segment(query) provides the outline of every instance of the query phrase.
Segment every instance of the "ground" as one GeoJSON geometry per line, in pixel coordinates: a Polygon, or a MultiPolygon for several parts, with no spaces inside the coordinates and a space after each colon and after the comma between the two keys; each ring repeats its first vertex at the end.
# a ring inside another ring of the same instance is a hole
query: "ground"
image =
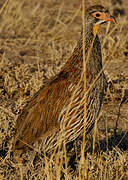
{"type": "MultiPolygon", "coordinates": [[[[98,122],[95,149],[95,153],[92,155],[92,149],[91,142],[85,154],[84,164],[81,165],[79,149],[69,147],[68,154],[69,166],[67,169],[63,164],[66,158],[62,157],[59,163],[50,162],[47,158],[43,158],[39,152],[29,152],[22,156],[24,163],[20,165],[14,160],[12,148],[12,140],[14,136],[15,126],[16,120],[20,112],[27,101],[48,79],[56,74],[64,64],[66,60],[71,54],[75,46],[80,34],[82,25],[81,14],[81,2],[78,0],[74,1],[64,0],[39,0],[17,1],[1,0],[0,5],[0,92],[0,175],[0,179],[61,179],[67,179],[95,179],[128,179],[128,92],[128,8],[128,4],[127,0],[110,0],[106,2],[100,1],[102,5],[109,7],[111,13],[116,17],[117,23],[115,24],[109,23],[101,28],[99,34],[102,45],[102,49],[104,69],[108,82],[108,87],[105,93],[102,108],[98,122]],[[30,160],[33,155],[34,159],[32,163],[30,160]],[[72,168],[72,173],[68,170],[72,168]]],[[[87,6],[94,5],[96,1],[87,2],[87,6]]]]}

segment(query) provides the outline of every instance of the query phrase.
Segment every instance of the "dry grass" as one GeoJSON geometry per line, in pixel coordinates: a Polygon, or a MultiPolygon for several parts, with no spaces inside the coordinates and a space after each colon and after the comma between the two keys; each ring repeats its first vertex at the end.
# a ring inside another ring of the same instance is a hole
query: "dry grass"
{"type": "Polygon", "coordinates": [[[82,23],[81,18],[81,10],[79,1],[57,0],[45,0],[41,1],[37,0],[19,1],[15,0],[11,1],[0,1],[1,10],[0,11],[0,138],[0,143],[1,147],[0,154],[0,179],[75,179],[128,179],[128,114],[128,57],[128,12],[128,3],[123,0],[121,5],[117,2],[111,6],[111,3],[106,3],[110,10],[116,12],[117,6],[121,9],[125,10],[125,15],[118,18],[118,24],[114,25],[110,24],[103,26],[100,31],[100,37],[102,41],[102,50],[103,54],[104,70],[109,82],[109,86],[105,95],[101,115],[98,120],[96,141],[95,148],[95,154],[92,155],[92,147],[91,134],[88,138],[89,140],[86,146],[86,155],[84,160],[84,164],[81,165],[80,157],[81,143],[79,141],[67,150],[67,154],[62,153],[50,158],[42,157],[40,152],[41,148],[35,145],[35,150],[22,155],[23,160],[23,164],[17,164],[12,155],[12,140],[16,119],[28,98],[29,98],[52,76],[57,73],[71,54],[76,43],[79,38],[82,23]],[[115,137],[113,133],[117,118],[118,124],[116,135],[115,137]],[[6,152],[6,148],[9,148],[6,158],[4,159],[6,152]],[[120,105],[122,99],[124,99],[123,103],[120,105]],[[120,112],[119,119],[118,116],[120,106],[120,112]],[[63,165],[65,161],[67,168],[63,165]],[[71,167],[75,171],[70,171],[71,167]],[[30,161],[33,157],[34,161],[30,161]]]}

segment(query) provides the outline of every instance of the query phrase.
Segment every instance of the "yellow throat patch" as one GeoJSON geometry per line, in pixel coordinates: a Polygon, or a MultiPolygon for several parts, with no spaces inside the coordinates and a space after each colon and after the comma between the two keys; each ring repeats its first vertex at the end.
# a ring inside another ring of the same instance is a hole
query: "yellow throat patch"
{"type": "Polygon", "coordinates": [[[97,26],[93,25],[93,33],[94,37],[96,37],[99,27],[99,25],[95,25],[97,26]]]}

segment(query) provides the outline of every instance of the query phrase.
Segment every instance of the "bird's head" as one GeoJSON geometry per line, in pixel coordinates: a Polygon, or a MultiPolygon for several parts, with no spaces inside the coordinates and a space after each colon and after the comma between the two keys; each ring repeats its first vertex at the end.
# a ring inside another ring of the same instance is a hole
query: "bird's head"
{"type": "Polygon", "coordinates": [[[86,20],[85,24],[89,23],[89,24],[93,25],[93,32],[95,35],[95,32],[99,26],[99,25],[109,21],[111,21],[115,23],[116,21],[114,17],[110,15],[109,11],[102,6],[100,5],[94,5],[96,6],[92,6],[86,10],[85,17],[85,22],[86,20]]]}

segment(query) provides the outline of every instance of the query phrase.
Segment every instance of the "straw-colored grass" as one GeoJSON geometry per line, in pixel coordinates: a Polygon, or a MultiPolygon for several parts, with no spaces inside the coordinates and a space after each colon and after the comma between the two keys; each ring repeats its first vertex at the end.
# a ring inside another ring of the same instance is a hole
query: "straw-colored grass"
{"type": "Polygon", "coordinates": [[[128,3],[124,0],[122,0],[122,6],[118,2],[111,6],[110,1],[106,2],[102,2],[112,11],[118,8],[125,10],[125,15],[117,18],[118,23],[115,25],[111,23],[102,26],[98,33],[102,43],[102,50],[104,67],[103,68],[107,77],[109,84],[108,88],[105,94],[101,113],[96,122],[95,131],[87,137],[84,146],[85,156],[81,156],[81,150],[82,138],[75,142],[67,151],[64,143],[64,150],[52,155],[49,159],[46,154],[41,155],[41,147],[37,144],[33,147],[33,151],[29,151],[23,154],[21,159],[18,163],[12,155],[12,141],[14,134],[15,123],[18,115],[28,99],[51,77],[58,73],[60,69],[64,64],[66,60],[71,54],[75,46],[80,34],[82,26],[81,9],[81,5],[79,0],[74,1],[64,0],[42,0],[28,0],[16,1],[4,0],[0,2],[0,91],[0,165],[0,179],[89,179],[128,179],[128,107],[128,56],[128,7],[128,3]],[[118,118],[118,124],[116,132],[116,136],[114,136],[114,129],[118,118]],[[8,152],[5,158],[6,148],[8,148],[8,152]],[[123,101],[120,107],[121,100],[123,101]]]}

